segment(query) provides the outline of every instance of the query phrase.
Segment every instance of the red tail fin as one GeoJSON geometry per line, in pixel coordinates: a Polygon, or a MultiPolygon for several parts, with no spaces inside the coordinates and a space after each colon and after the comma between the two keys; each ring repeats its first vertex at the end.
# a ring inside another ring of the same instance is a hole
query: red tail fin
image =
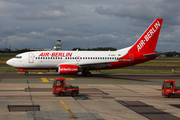
{"type": "Polygon", "coordinates": [[[155,19],[154,21],[148,28],[141,36],[137,41],[132,47],[130,50],[132,52],[137,52],[150,53],[154,53],[155,51],[156,46],[160,31],[162,25],[163,19],[155,19]]]}

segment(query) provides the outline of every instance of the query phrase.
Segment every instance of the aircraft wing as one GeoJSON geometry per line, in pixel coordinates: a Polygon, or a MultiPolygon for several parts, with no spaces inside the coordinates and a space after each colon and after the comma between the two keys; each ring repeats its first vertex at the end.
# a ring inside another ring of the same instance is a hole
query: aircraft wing
{"type": "Polygon", "coordinates": [[[87,62],[79,63],[75,62],[74,64],[74,62],[66,63],[62,63],[57,66],[64,64],[75,65],[76,65],[80,67],[81,68],[99,68],[107,66],[112,66],[108,63],[114,62],[127,61],[131,61],[128,59],[117,59],[119,60],[115,59],[113,60],[109,60],[101,62],[93,61],[95,62],[87,62]]]}
{"type": "Polygon", "coordinates": [[[131,61],[129,60],[123,59],[119,59],[117,60],[113,60],[105,62],[95,62],[87,63],[83,63],[79,64],[79,67],[84,68],[99,68],[107,66],[112,66],[108,63],[114,62],[125,61],[131,61]]]}
{"type": "Polygon", "coordinates": [[[143,54],[144,57],[148,57],[155,56],[163,54],[169,53],[171,52],[165,52],[161,53],[153,53],[147,54],[143,54]]]}

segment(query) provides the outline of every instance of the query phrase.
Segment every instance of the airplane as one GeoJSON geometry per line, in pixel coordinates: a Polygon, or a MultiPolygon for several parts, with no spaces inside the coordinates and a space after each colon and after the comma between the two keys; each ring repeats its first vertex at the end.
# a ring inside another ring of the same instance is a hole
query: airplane
{"type": "Polygon", "coordinates": [[[130,66],[141,63],[151,60],[155,59],[159,53],[156,53],[155,50],[163,20],[164,19],[158,18],[153,21],[153,22],[145,31],[140,37],[132,46],[121,49],[114,51],[60,51],[37,51],[25,52],[17,55],[6,62],[6,64],[7,64],[16,68],[20,71],[24,71],[25,75],[29,75],[27,70],[55,70],[60,74],[73,74],[75,75],[79,73],[77,72],[82,72],[83,77],[84,76],[91,76],[91,72],[88,71],[90,70],[111,69],[120,68],[130,66]]]}

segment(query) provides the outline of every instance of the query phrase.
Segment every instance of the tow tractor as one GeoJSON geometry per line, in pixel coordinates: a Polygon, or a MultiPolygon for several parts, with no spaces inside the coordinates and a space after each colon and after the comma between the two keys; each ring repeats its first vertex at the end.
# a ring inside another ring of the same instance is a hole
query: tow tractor
{"type": "Polygon", "coordinates": [[[66,85],[65,83],[65,79],[63,78],[57,78],[54,80],[53,89],[52,87],[53,93],[53,94],[61,96],[68,95],[69,94],[73,97],[77,96],[78,93],[79,95],[79,87],[77,86],[66,85]]]}
{"type": "Polygon", "coordinates": [[[180,97],[180,87],[175,86],[175,81],[173,80],[168,79],[170,80],[164,80],[164,82],[162,88],[162,95],[164,96],[168,96],[170,98],[176,97],[180,97]]]}

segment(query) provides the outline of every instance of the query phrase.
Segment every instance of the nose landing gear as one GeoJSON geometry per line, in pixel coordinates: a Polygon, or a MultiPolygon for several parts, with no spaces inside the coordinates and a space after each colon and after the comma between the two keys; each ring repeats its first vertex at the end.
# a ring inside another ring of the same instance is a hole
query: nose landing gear
{"type": "Polygon", "coordinates": [[[28,71],[26,71],[25,73],[26,77],[28,75],[28,71]]]}

